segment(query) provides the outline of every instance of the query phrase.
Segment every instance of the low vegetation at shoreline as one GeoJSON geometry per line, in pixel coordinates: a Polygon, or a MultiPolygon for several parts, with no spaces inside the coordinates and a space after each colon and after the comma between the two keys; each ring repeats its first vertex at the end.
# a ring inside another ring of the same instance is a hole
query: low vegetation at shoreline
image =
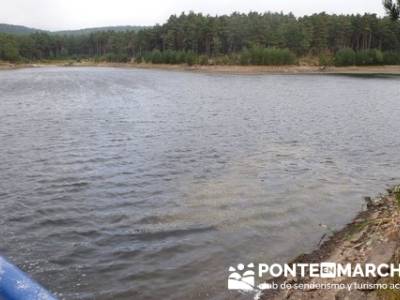
{"type": "Polygon", "coordinates": [[[400,53],[395,52],[391,51],[383,52],[377,49],[373,49],[356,52],[350,48],[345,48],[347,49],[342,49],[337,52],[334,58],[334,66],[349,66],[353,65],[357,66],[374,65],[400,65],[400,53]]]}
{"type": "MultiPolygon", "coordinates": [[[[298,65],[302,57],[297,57],[293,52],[288,49],[268,48],[253,47],[249,49],[245,49],[238,53],[216,57],[209,57],[205,55],[198,55],[191,51],[188,52],[167,50],[165,51],[154,50],[151,52],[147,52],[143,55],[135,59],[135,63],[174,64],[203,65],[259,65],[270,66],[293,65],[298,65]]],[[[338,51],[335,55],[328,53],[321,54],[320,57],[310,57],[320,66],[371,66],[394,65],[400,65],[400,53],[389,51],[383,52],[377,49],[364,50],[357,52],[350,48],[346,48],[338,51]]],[[[105,57],[101,58],[97,58],[96,61],[104,61],[113,62],[112,57],[105,57]]]]}
{"type": "MultiPolygon", "coordinates": [[[[277,65],[296,65],[298,62],[297,56],[288,49],[266,48],[254,47],[250,49],[245,49],[241,52],[228,55],[213,57],[209,57],[206,55],[198,55],[192,51],[184,52],[186,51],[177,51],[167,50],[162,52],[158,50],[154,50],[151,52],[147,52],[137,58],[134,62],[138,63],[169,64],[186,64],[190,66],[195,65],[277,65]]],[[[106,59],[106,61],[112,62],[112,60],[106,59]]]]}

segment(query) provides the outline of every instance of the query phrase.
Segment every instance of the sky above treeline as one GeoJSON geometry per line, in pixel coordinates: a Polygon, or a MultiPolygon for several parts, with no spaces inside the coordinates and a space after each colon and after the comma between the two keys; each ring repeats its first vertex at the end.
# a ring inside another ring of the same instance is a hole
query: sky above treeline
{"type": "Polygon", "coordinates": [[[21,25],[48,30],[63,30],[93,27],[125,25],[143,25],[150,26],[158,23],[163,24],[171,14],[178,14],[191,11],[214,15],[230,14],[235,11],[244,12],[254,11],[261,12],[271,11],[288,13],[292,12],[297,16],[307,15],[324,11],[328,13],[343,14],[371,13],[384,14],[381,0],[138,0],[33,0],[0,0],[0,23],[5,23],[21,25]]]}

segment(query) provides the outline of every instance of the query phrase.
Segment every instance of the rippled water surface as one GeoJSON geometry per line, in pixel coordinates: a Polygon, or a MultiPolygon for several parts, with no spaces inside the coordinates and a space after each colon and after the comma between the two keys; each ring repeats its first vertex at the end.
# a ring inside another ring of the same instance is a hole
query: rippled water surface
{"type": "Polygon", "coordinates": [[[241,262],[280,262],[315,248],[324,232],[319,223],[339,229],[362,208],[362,196],[376,194],[400,180],[400,78],[366,78],[331,76],[254,76],[210,75],[147,70],[92,68],[44,68],[0,72],[0,251],[46,286],[66,299],[225,299],[230,296],[226,290],[227,266],[241,262]]]}

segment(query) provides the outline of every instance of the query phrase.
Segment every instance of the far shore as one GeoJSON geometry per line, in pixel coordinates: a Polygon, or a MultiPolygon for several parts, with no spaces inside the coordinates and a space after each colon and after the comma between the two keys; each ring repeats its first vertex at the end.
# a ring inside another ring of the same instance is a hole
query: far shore
{"type": "Polygon", "coordinates": [[[236,65],[196,65],[192,66],[184,65],[152,64],[120,63],[98,62],[86,61],[78,62],[59,61],[41,63],[17,64],[0,62],[0,70],[5,70],[25,68],[46,67],[110,67],[125,68],[148,69],[195,72],[204,73],[247,75],[278,74],[377,74],[400,75],[400,65],[392,66],[359,66],[337,67],[330,66],[325,67],[310,65],[267,66],[260,66],[250,65],[246,66],[236,65]]]}

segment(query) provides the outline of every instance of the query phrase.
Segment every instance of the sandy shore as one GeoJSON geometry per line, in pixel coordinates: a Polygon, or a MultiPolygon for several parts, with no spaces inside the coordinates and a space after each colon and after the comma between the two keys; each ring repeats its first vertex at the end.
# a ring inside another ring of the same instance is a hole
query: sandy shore
{"type": "Polygon", "coordinates": [[[205,66],[197,65],[193,66],[183,65],[151,64],[117,63],[105,63],[107,62],[97,63],[89,61],[75,63],[62,61],[60,62],[55,62],[31,64],[22,64],[0,63],[0,70],[6,70],[20,68],[45,67],[112,67],[125,68],[148,69],[195,72],[204,73],[250,75],[275,74],[387,74],[400,75],[400,66],[362,66],[340,67],[326,67],[302,65],[286,66],[250,66],[228,65],[215,65],[205,66]]]}
{"type": "Polygon", "coordinates": [[[0,71],[3,70],[9,70],[26,68],[41,67],[47,66],[47,63],[46,65],[44,64],[16,64],[5,62],[0,61],[0,71]]]}
{"type": "Polygon", "coordinates": [[[236,66],[232,65],[226,66],[188,66],[150,65],[139,65],[133,65],[137,68],[146,68],[144,69],[153,68],[158,69],[179,70],[196,72],[209,73],[236,74],[250,75],[273,74],[347,74],[400,74],[400,66],[382,66],[360,67],[334,67],[322,68],[318,66],[236,66]]]}
{"type": "MultiPolygon", "coordinates": [[[[393,263],[400,264],[400,185],[386,194],[374,200],[366,198],[367,209],[359,214],[350,224],[340,231],[334,234],[314,252],[297,258],[291,263],[309,263],[332,262],[344,265],[348,263],[354,265],[358,263],[362,265],[366,263],[371,263],[376,265],[393,263]]],[[[359,300],[363,299],[374,300],[389,300],[400,299],[400,289],[360,289],[346,290],[330,289],[320,290],[311,288],[299,290],[281,290],[265,292],[261,299],[276,300],[280,299],[299,300],[317,299],[322,300],[359,300]]],[[[308,277],[304,278],[280,278],[274,282],[295,284],[350,284],[354,283],[371,284],[384,283],[389,284],[400,284],[400,277],[388,278],[338,278],[328,279],[308,277]]]]}
{"type": "Polygon", "coordinates": [[[365,66],[359,67],[355,66],[347,67],[328,67],[324,68],[319,66],[252,66],[226,65],[215,65],[205,66],[197,65],[193,66],[181,65],[151,64],[134,64],[128,63],[124,64],[112,63],[100,63],[96,64],[90,63],[82,63],[80,64],[74,64],[74,66],[89,66],[112,67],[141,68],[139,69],[156,69],[180,71],[184,71],[206,73],[226,74],[249,75],[276,74],[396,74],[400,75],[400,66],[365,66]]]}

